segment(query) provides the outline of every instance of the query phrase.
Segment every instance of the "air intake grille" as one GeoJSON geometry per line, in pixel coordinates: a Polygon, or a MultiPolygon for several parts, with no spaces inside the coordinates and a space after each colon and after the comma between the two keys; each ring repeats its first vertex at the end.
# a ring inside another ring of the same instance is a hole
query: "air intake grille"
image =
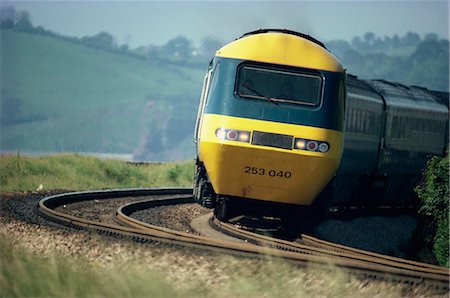
{"type": "Polygon", "coordinates": [[[255,131],[253,131],[253,133],[252,144],[257,145],[273,147],[287,149],[291,150],[292,148],[293,140],[293,136],[285,135],[270,133],[255,131]]]}

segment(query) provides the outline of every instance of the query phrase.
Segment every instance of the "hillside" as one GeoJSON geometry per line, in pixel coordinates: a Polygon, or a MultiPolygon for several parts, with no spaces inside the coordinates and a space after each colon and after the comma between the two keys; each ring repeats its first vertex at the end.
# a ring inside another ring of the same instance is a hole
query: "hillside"
{"type": "Polygon", "coordinates": [[[9,30],[1,30],[1,151],[15,150],[26,151],[79,151],[125,153],[141,153],[141,158],[158,160],[165,159],[183,159],[193,156],[192,135],[198,97],[201,90],[202,70],[172,65],[151,65],[139,59],[84,46],[80,44],[52,37],[9,30]]]}

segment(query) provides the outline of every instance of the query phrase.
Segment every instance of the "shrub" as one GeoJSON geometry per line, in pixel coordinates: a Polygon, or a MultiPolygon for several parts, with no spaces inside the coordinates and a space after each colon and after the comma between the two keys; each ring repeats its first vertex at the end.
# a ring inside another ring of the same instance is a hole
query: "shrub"
{"type": "Polygon", "coordinates": [[[421,201],[421,207],[419,212],[425,216],[426,220],[426,226],[431,233],[425,235],[427,243],[432,246],[433,252],[440,265],[449,267],[449,232],[448,228],[449,220],[449,154],[445,157],[431,157],[423,174],[423,179],[420,185],[415,189],[421,201]]]}
{"type": "Polygon", "coordinates": [[[167,176],[169,180],[175,182],[179,177],[181,173],[182,169],[179,165],[175,165],[174,167],[169,169],[167,172],[167,176]]]}

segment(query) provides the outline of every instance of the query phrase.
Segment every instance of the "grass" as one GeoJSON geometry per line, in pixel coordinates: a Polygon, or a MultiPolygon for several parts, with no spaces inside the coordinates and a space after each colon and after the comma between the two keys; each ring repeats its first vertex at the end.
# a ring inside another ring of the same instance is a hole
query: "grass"
{"type": "MultiPolygon", "coordinates": [[[[88,262],[82,258],[66,258],[56,255],[42,257],[21,247],[14,247],[10,242],[0,239],[0,297],[221,297],[362,297],[394,297],[407,296],[411,293],[402,286],[377,281],[363,282],[336,268],[324,269],[300,268],[272,259],[261,260],[254,263],[231,257],[215,257],[212,272],[206,271],[203,274],[221,271],[229,277],[210,285],[206,285],[203,280],[194,280],[190,278],[175,283],[162,272],[158,272],[146,267],[145,260],[134,260],[122,266],[102,267],[88,262]]],[[[210,282],[211,277],[205,277],[210,282]]]]}
{"type": "Polygon", "coordinates": [[[124,161],[108,160],[74,154],[61,154],[53,156],[35,157],[29,157],[19,154],[0,155],[0,191],[28,191],[37,190],[42,185],[41,189],[60,189],[75,190],[119,188],[154,187],[191,187],[193,182],[194,166],[194,161],[175,163],[151,164],[138,166],[128,164],[124,161]]]}
{"type": "Polygon", "coordinates": [[[156,273],[147,271],[143,272],[137,267],[123,268],[116,270],[96,268],[82,260],[63,259],[59,257],[43,258],[22,249],[15,248],[3,239],[0,239],[0,297],[7,297],[178,297],[177,293],[166,280],[156,273]]]}

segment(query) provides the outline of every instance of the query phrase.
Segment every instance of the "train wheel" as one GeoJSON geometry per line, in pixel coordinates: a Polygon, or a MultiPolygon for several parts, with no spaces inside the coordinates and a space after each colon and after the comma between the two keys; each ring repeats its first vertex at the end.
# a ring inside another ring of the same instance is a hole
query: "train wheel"
{"type": "Polygon", "coordinates": [[[314,203],[309,207],[308,216],[309,214],[308,222],[314,225],[317,225],[326,220],[328,216],[331,203],[332,199],[334,196],[334,187],[326,187],[316,199],[314,203]]]}
{"type": "Polygon", "coordinates": [[[304,220],[305,222],[303,211],[299,208],[291,207],[291,208],[284,210],[281,216],[281,222],[284,236],[291,240],[298,238],[301,233],[302,229],[304,226],[304,220]]]}
{"type": "Polygon", "coordinates": [[[221,221],[226,222],[230,217],[231,211],[231,207],[228,201],[221,199],[223,200],[218,200],[217,204],[214,210],[214,213],[215,217],[221,221]]]}

